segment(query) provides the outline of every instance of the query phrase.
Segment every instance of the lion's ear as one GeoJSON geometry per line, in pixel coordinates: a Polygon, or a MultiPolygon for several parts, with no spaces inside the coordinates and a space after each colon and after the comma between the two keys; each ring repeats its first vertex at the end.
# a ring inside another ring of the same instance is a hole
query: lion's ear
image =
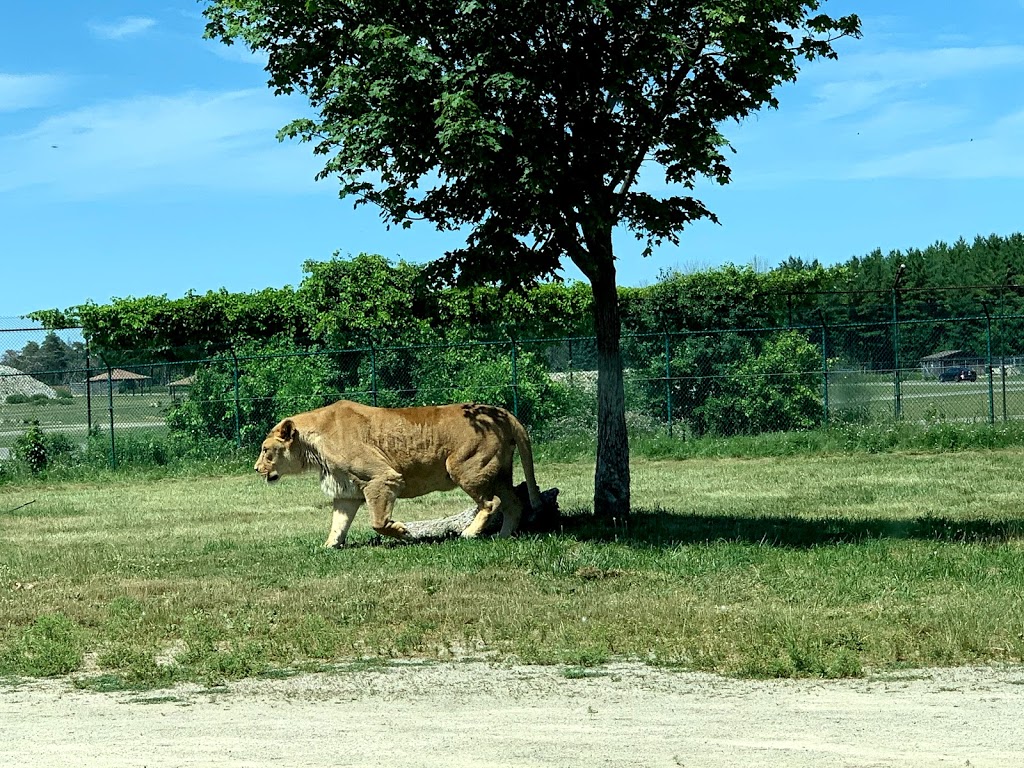
{"type": "Polygon", "coordinates": [[[278,437],[285,442],[290,442],[297,434],[294,423],[289,419],[285,419],[278,427],[278,437]]]}

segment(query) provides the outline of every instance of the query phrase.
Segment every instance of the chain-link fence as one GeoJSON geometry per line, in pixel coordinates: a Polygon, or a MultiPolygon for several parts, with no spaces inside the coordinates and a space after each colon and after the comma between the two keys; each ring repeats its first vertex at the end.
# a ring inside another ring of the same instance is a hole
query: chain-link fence
{"type": "MultiPolygon", "coordinates": [[[[597,353],[593,337],[490,341],[458,344],[263,353],[239,352],[197,359],[119,354],[116,366],[93,352],[77,330],[0,329],[0,459],[8,457],[25,431],[37,424],[44,433],[63,435],[67,443],[105,454],[112,464],[141,442],[154,452],[169,437],[180,442],[254,445],[279,418],[345,398],[380,406],[405,406],[476,400],[501,405],[515,412],[541,441],[596,433],[597,353]]],[[[1024,417],[1024,345],[1015,331],[1024,315],[982,316],[950,319],[701,331],[697,332],[623,335],[627,419],[632,430],[661,431],[679,438],[817,429],[838,424],[902,421],[998,422],[1024,417]]]]}

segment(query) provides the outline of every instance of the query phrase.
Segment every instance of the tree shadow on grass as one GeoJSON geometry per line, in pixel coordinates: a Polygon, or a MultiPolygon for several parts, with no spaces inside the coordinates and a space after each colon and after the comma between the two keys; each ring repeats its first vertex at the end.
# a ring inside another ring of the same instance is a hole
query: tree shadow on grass
{"type": "Polygon", "coordinates": [[[760,544],[779,547],[803,548],[823,545],[852,544],[879,539],[916,540],[954,543],[998,543],[1024,539],[1024,519],[955,519],[930,515],[901,520],[871,518],[861,519],[786,517],[782,516],[748,517],[721,515],[682,514],[662,509],[637,509],[625,519],[601,520],[586,510],[576,510],[563,514],[559,521],[559,531],[582,540],[613,542],[629,545],[658,547],[719,542],[760,544]]]}
{"type": "MultiPolygon", "coordinates": [[[[553,488],[542,492],[542,507],[530,509],[525,483],[515,487],[524,509],[519,535],[567,535],[583,541],[613,542],[640,547],[662,547],[719,542],[759,544],[778,547],[802,548],[857,543],[873,540],[916,540],[953,543],[999,543],[1024,539],[1024,519],[961,519],[932,515],[899,520],[876,518],[855,519],[826,517],[708,515],[679,513],[664,509],[636,509],[624,518],[607,520],[596,517],[586,508],[562,511],[557,500],[559,489],[553,488]]],[[[458,533],[448,525],[441,535],[424,534],[403,542],[375,538],[366,543],[372,546],[427,543],[448,540],[458,533]]],[[[438,526],[469,516],[461,522],[460,531],[472,517],[471,507],[459,514],[433,521],[420,521],[421,525],[438,526]]],[[[496,520],[490,534],[500,523],[496,520]]]]}

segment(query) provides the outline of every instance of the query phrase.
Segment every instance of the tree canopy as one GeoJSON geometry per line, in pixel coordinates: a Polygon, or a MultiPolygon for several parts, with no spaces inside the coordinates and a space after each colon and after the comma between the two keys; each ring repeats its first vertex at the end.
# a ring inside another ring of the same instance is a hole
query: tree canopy
{"type": "Polygon", "coordinates": [[[554,274],[566,256],[585,274],[592,286],[599,378],[599,426],[595,512],[611,515],[629,511],[629,479],[613,228],[623,224],[650,248],[663,241],[675,242],[687,223],[715,215],[690,193],[699,177],[729,182],[724,124],[776,103],[774,88],[796,78],[800,61],[836,55],[832,44],[838,37],[860,34],[856,16],[834,19],[818,12],[817,0],[437,0],[207,0],[207,35],[230,44],[239,40],[267,56],[269,83],[278,94],[301,93],[315,112],[284,127],[280,135],[311,142],[326,161],[320,177],[339,177],[342,196],[378,206],[385,222],[405,227],[424,219],[443,229],[466,229],[466,246],[439,256],[432,268],[436,276],[466,284],[493,281],[520,286],[554,274]],[[662,176],[664,195],[640,183],[641,172],[662,176]]]}
{"type": "Polygon", "coordinates": [[[510,1],[422,0],[416,2],[324,0],[210,0],[207,34],[230,44],[240,40],[267,55],[271,86],[279,93],[305,94],[317,114],[293,121],[280,134],[312,142],[316,153],[326,158],[321,177],[340,177],[342,195],[377,205],[386,222],[403,226],[422,218],[444,228],[470,227],[467,247],[445,255],[439,262],[464,280],[529,281],[554,274],[566,254],[590,277],[604,257],[595,234],[622,222],[650,246],[664,238],[674,242],[687,222],[715,215],[687,192],[702,175],[726,184],[730,177],[722,124],[778,104],[772,90],[797,76],[799,60],[836,56],[832,44],[837,36],[858,34],[859,22],[853,15],[836,20],[818,12],[819,0],[640,0],[510,1]],[[644,166],[659,169],[674,193],[661,195],[636,186],[644,166]]]}

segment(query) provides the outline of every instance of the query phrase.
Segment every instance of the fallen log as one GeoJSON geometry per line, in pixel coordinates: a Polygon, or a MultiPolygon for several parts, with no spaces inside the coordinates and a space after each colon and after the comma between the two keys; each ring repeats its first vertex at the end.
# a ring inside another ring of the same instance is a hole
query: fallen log
{"type": "MultiPolygon", "coordinates": [[[[458,537],[472,522],[477,512],[477,507],[473,505],[453,515],[438,519],[402,522],[409,534],[408,538],[402,540],[378,538],[371,543],[377,544],[390,543],[401,544],[435,542],[458,537]]],[[[541,492],[542,506],[538,509],[531,509],[525,483],[521,483],[514,489],[524,509],[518,532],[519,534],[528,533],[548,532],[558,528],[560,513],[557,498],[560,489],[552,488],[541,492]]],[[[501,516],[497,514],[483,531],[483,536],[497,533],[501,526],[501,516]]]]}

